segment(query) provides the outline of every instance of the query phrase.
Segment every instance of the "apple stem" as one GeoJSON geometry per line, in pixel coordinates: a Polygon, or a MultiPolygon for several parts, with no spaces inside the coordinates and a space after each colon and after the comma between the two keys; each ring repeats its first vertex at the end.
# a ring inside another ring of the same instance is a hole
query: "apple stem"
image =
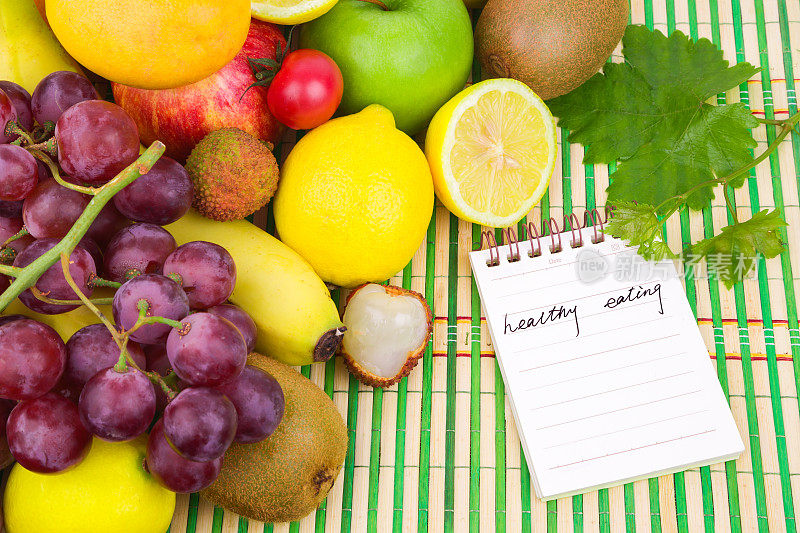
{"type": "Polygon", "coordinates": [[[359,0],[366,2],[371,3],[378,6],[379,7],[384,11],[389,11],[389,9],[384,3],[379,0],[359,0]]]}

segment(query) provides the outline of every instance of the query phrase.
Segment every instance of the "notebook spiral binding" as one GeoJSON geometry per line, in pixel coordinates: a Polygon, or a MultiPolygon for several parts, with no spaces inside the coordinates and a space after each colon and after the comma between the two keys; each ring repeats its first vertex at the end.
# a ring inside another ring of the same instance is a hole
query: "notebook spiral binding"
{"type": "MultiPolygon", "coordinates": [[[[579,230],[591,226],[594,230],[593,235],[590,240],[594,244],[604,241],[605,235],[603,231],[604,226],[613,215],[612,207],[605,207],[605,221],[596,208],[584,211],[583,224],[575,213],[563,216],[564,226],[560,227],[558,221],[552,217],[543,221],[543,227],[547,227],[548,235],[541,235],[532,221],[527,224],[527,235],[531,250],[527,255],[531,258],[542,255],[542,238],[550,237],[549,253],[554,254],[563,251],[562,235],[567,234],[567,227],[571,236],[569,243],[570,248],[579,248],[584,245],[583,236],[579,230]],[[534,240],[538,244],[534,250],[534,240]]],[[[505,242],[498,243],[492,230],[484,230],[481,235],[480,248],[484,250],[484,241],[490,254],[487,260],[487,266],[491,267],[500,265],[500,255],[502,246],[508,246],[509,253],[506,260],[510,263],[521,261],[521,256],[517,234],[513,228],[509,227],[501,230],[501,240],[505,242]]]]}

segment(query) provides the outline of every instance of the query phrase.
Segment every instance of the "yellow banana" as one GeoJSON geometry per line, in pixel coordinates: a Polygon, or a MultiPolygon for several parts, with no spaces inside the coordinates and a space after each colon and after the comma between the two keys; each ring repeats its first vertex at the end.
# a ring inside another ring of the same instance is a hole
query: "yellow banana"
{"type": "MultiPolygon", "coordinates": [[[[250,313],[259,330],[255,349],[289,365],[303,365],[328,359],[339,346],[344,329],[336,306],[331,299],[327,288],[308,263],[292,250],[270,235],[247,221],[216,222],[201,216],[192,210],[180,220],[166,227],[180,244],[196,240],[203,240],[219,244],[230,252],[237,266],[237,283],[230,300],[250,313]]],[[[53,327],[65,341],[78,329],[100,321],[87,308],[81,307],[73,311],[57,315],[44,315],[32,312],[15,299],[2,314],[20,314],[36,319],[53,327]]],[[[112,314],[109,306],[101,306],[101,311],[110,319],[112,314]]],[[[107,296],[103,290],[93,296],[107,296]]]]}
{"type": "Polygon", "coordinates": [[[42,78],[55,71],[65,70],[81,72],[78,63],[67,54],[41,16],[33,0],[0,0],[0,79],[15,82],[31,93],[42,78]]]}
{"type": "Polygon", "coordinates": [[[327,287],[307,262],[291,249],[261,229],[246,221],[217,222],[203,217],[193,210],[178,221],[166,227],[180,244],[191,241],[202,240],[216,243],[230,252],[237,266],[237,282],[230,300],[250,314],[258,326],[256,350],[290,365],[302,365],[327,359],[338,349],[344,329],[335,304],[331,299],[327,287]]]}
{"type": "MultiPolygon", "coordinates": [[[[83,306],[70,312],[54,315],[47,315],[36,313],[27,308],[17,299],[12,302],[3,312],[2,315],[7,315],[20,314],[51,326],[61,337],[65,342],[78,330],[87,325],[99,322],[99,319],[87,308],[83,306]]],[[[100,306],[100,311],[112,321],[112,315],[110,306],[100,306]]]]}

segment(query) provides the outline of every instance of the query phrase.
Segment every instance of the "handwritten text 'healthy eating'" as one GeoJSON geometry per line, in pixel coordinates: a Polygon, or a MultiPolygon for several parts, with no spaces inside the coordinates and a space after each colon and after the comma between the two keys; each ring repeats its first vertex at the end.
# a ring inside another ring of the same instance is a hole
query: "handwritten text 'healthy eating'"
{"type": "MultiPolygon", "coordinates": [[[[508,321],[508,313],[505,314],[505,321],[504,334],[513,334],[525,330],[539,327],[569,319],[574,320],[576,331],[575,337],[580,336],[579,307],[577,303],[569,307],[558,303],[548,310],[544,310],[536,315],[521,319],[515,324],[508,321]]],[[[661,284],[656,284],[649,288],[645,288],[640,285],[631,287],[625,292],[609,298],[602,307],[606,309],[615,309],[619,307],[624,307],[624,304],[649,297],[656,297],[659,309],[657,313],[664,315],[663,303],[661,295],[661,284]]]]}

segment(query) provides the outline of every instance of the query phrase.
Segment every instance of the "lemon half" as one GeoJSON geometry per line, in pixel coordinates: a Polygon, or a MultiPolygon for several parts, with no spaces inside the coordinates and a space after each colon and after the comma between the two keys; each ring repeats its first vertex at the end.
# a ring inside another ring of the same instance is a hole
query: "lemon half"
{"type": "Polygon", "coordinates": [[[462,219],[492,227],[508,227],[524,217],[541,198],[546,190],[554,167],[557,150],[554,120],[546,105],[527,85],[515,80],[502,78],[483,81],[463,90],[442,107],[430,122],[425,144],[425,152],[431,168],[436,195],[449,210],[462,219]]]}
{"type": "Polygon", "coordinates": [[[299,24],[304,23],[319,17],[331,9],[338,0],[252,0],[251,5],[251,16],[257,19],[282,25],[299,24]]]}

